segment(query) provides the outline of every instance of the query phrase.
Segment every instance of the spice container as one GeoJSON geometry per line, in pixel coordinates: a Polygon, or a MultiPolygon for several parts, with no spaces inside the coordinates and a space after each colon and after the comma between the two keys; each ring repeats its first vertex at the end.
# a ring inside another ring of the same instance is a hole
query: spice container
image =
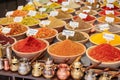
{"type": "Polygon", "coordinates": [[[42,54],[47,48],[49,44],[46,40],[37,39],[30,36],[31,37],[28,37],[24,39],[18,41],[12,45],[12,49],[18,57],[22,57],[30,59],[34,57],[39,54],[42,54]]]}
{"type": "Polygon", "coordinates": [[[67,60],[70,60],[66,63],[71,64],[75,58],[81,55],[83,55],[86,49],[84,45],[80,43],[71,41],[72,40],[63,40],[65,41],[58,42],[51,45],[47,48],[47,51],[52,58],[53,58],[55,63],[62,63],[67,60]]]}
{"type": "Polygon", "coordinates": [[[116,47],[112,46],[109,44],[101,44],[97,46],[93,46],[87,49],[86,53],[87,57],[91,60],[92,64],[99,62],[103,62],[98,66],[104,67],[115,68],[119,67],[120,63],[120,49],[116,47]]]}
{"type": "MultiPolygon", "coordinates": [[[[75,31],[75,33],[73,37],[71,36],[68,37],[68,39],[76,42],[84,43],[88,41],[89,37],[89,35],[87,33],[83,32],[75,31]]],[[[66,36],[62,35],[62,33],[59,33],[56,37],[58,41],[62,41],[66,39],[66,36]]]]}

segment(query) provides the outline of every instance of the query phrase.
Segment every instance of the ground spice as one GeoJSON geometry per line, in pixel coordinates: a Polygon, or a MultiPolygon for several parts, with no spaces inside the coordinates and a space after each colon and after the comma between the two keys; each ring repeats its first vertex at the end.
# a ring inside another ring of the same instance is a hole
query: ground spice
{"type": "Polygon", "coordinates": [[[11,16],[11,17],[22,16],[22,17],[26,16],[28,12],[26,11],[19,10],[15,10],[11,16]]]}
{"type": "Polygon", "coordinates": [[[31,37],[28,37],[22,40],[17,42],[14,46],[15,50],[22,52],[27,52],[25,53],[30,52],[35,52],[43,49],[48,45],[46,43],[41,40],[39,40],[30,36],[31,37]]]}
{"type": "Polygon", "coordinates": [[[24,6],[22,10],[27,11],[31,10],[35,10],[35,6],[32,4],[28,4],[24,6]]]}
{"type": "MultiPolygon", "coordinates": [[[[74,41],[79,41],[87,39],[86,38],[83,34],[79,32],[75,32],[74,36],[73,37],[71,36],[68,37],[68,39],[74,41]]],[[[66,38],[66,36],[62,35],[62,34],[61,32],[59,36],[58,34],[58,38],[62,40],[65,40],[66,38]]]]}
{"type": "Polygon", "coordinates": [[[86,21],[90,21],[95,20],[95,17],[88,15],[87,16],[85,19],[82,20],[86,21]]]}
{"type": "Polygon", "coordinates": [[[48,38],[53,36],[57,34],[55,30],[53,29],[48,28],[44,27],[43,28],[39,28],[37,34],[32,37],[39,38],[48,38]]]}
{"type": "Polygon", "coordinates": [[[79,43],[74,42],[70,40],[66,40],[56,43],[49,48],[49,51],[54,54],[56,55],[63,56],[71,56],[81,54],[84,50],[85,49],[83,45],[79,43]]]}
{"type": "Polygon", "coordinates": [[[109,44],[101,44],[97,46],[90,51],[89,55],[93,58],[99,61],[106,62],[111,62],[120,61],[120,50],[114,47],[109,44]]]}
{"type": "Polygon", "coordinates": [[[102,8],[102,9],[107,10],[115,10],[120,9],[116,6],[113,7],[115,8],[110,8],[106,6],[105,6],[103,7],[102,8]]]}
{"type": "Polygon", "coordinates": [[[41,13],[43,14],[38,13],[34,16],[32,17],[38,19],[43,19],[48,17],[48,14],[46,13],[41,13]]]}
{"type": "MultiPolygon", "coordinates": [[[[97,33],[90,36],[90,41],[95,44],[98,44],[107,43],[107,40],[103,38],[104,33],[108,33],[109,32],[105,32],[101,33],[97,33]]],[[[112,46],[120,45],[120,36],[115,34],[113,35],[115,35],[114,40],[109,41],[109,44],[114,45],[112,46]]]]}
{"type": "MultiPolygon", "coordinates": [[[[99,14],[102,15],[106,15],[106,10],[102,10],[104,11],[100,11],[99,14]]],[[[120,14],[120,12],[116,11],[114,11],[114,15],[117,16],[119,16],[120,14]]]]}
{"type": "Polygon", "coordinates": [[[13,44],[15,41],[13,38],[5,36],[5,35],[0,34],[0,44],[4,45],[8,43],[9,42],[11,44],[13,44]]]}
{"type": "Polygon", "coordinates": [[[0,18],[0,24],[3,25],[7,25],[13,23],[14,21],[12,17],[8,17],[4,18],[0,18]]]}
{"type": "MultiPolygon", "coordinates": [[[[23,33],[26,31],[27,31],[27,27],[21,24],[17,23],[11,23],[13,24],[9,24],[9,25],[5,27],[10,28],[11,28],[10,32],[5,35],[14,35],[18,34],[23,33]]],[[[0,32],[1,34],[1,30],[0,32]]],[[[2,34],[3,34],[3,33],[2,32],[2,34]]]]}

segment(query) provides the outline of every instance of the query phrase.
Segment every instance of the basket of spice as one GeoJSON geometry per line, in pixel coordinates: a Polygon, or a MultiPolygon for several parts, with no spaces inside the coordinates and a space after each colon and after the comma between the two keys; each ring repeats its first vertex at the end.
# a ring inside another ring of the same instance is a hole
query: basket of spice
{"type": "MultiPolygon", "coordinates": [[[[87,33],[83,32],[75,31],[74,36],[69,36],[68,39],[76,42],[85,43],[89,40],[89,35],[87,33]]],[[[57,35],[56,37],[58,41],[62,41],[66,39],[66,36],[61,34],[63,33],[62,32],[58,34],[57,35]]]]}
{"type": "Polygon", "coordinates": [[[86,49],[84,45],[80,43],[69,40],[63,40],[65,41],[58,42],[51,45],[47,48],[47,50],[48,54],[52,57],[55,63],[64,63],[67,62],[65,63],[70,64],[79,56],[81,56],[85,53],[86,49]]]}
{"type": "Polygon", "coordinates": [[[38,28],[39,27],[39,23],[40,21],[39,20],[32,17],[27,17],[23,18],[23,20],[21,21],[21,25],[22,24],[31,28],[38,28]]]}
{"type": "Polygon", "coordinates": [[[70,25],[70,23],[66,24],[65,28],[69,30],[81,31],[80,32],[82,31],[83,32],[89,33],[93,27],[92,25],[87,23],[81,19],[80,18],[76,18],[75,22],[78,22],[79,23],[78,27],[75,28],[70,25]]]}
{"type": "Polygon", "coordinates": [[[117,68],[120,66],[120,49],[117,47],[112,46],[109,44],[99,44],[101,45],[89,47],[86,51],[86,53],[87,57],[91,60],[92,64],[98,63],[99,62],[103,62],[98,66],[102,67],[117,68]]]}
{"type": "MultiPolygon", "coordinates": [[[[41,28],[37,28],[38,31],[35,36],[34,34],[33,37],[41,39],[44,39],[51,43],[54,39],[58,32],[57,31],[57,30],[45,27],[41,28]]],[[[28,33],[27,36],[29,36],[28,33]]]]}
{"type": "MultiPolygon", "coordinates": [[[[59,32],[61,32],[64,28],[64,27],[66,24],[66,22],[60,19],[58,19],[54,17],[49,17],[48,21],[46,21],[50,23],[46,25],[41,23],[39,25],[42,27],[46,27],[55,29],[59,32]]],[[[41,20],[41,22],[42,22],[42,21],[41,20]]]]}
{"type": "Polygon", "coordinates": [[[106,31],[107,32],[98,33],[91,35],[89,39],[91,43],[92,41],[93,44],[97,44],[98,45],[104,43],[108,43],[112,45],[113,46],[119,46],[120,44],[120,36],[116,34],[111,33],[106,31]]]}
{"type": "Polygon", "coordinates": [[[18,41],[12,45],[12,49],[18,57],[22,57],[30,59],[33,58],[38,55],[42,55],[42,53],[46,50],[49,45],[49,44],[46,40],[38,39],[35,38],[30,36],[31,37],[28,37],[24,39],[22,39],[18,41]]]}
{"type": "Polygon", "coordinates": [[[14,18],[10,17],[3,17],[5,18],[0,18],[0,25],[1,25],[5,26],[14,22],[14,18]]]}
{"type": "Polygon", "coordinates": [[[3,34],[10,36],[11,36],[17,39],[17,40],[22,39],[26,37],[26,34],[25,34],[28,29],[29,28],[19,23],[11,23],[13,24],[9,24],[8,26],[3,27],[0,29],[0,33],[3,34]]]}

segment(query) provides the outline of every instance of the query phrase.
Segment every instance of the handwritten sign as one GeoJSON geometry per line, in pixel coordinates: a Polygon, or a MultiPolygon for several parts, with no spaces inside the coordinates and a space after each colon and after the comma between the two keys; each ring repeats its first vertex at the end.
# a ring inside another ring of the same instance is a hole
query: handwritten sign
{"type": "Polygon", "coordinates": [[[105,17],[105,21],[109,23],[110,23],[114,22],[114,18],[110,17],[105,17]]]}
{"type": "Polygon", "coordinates": [[[68,8],[66,8],[62,7],[61,10],[64,11],[68,11],[68,8]]]}
{"type": "Polygon", "coordinates": [[[21,22],[23,19],[23,17],[15,17],[14,20],[14,22],[21,22]]]}
{"type": "Polygon", "coordinates": [[[85,19],[87,16],[87,14],[81,13],[79,15],[80,18],[85,19]]]}
{"type": "Polygon", "coordinates": [[[105,31],[103,30],[108,30],[109,28],[109,24],[102,24],[104,25],[100,25],[99,28],[100,30],[105,31]]]}
{"type": "Polygon", "coordinates": [[[69,2],[62,2],[63,7],[64,6],[68,6],[69,4],[69,2]]]}
{"type": "Polygon", "coordinates": [[[40,13],[41,12],[45,12],[46,10],[46,8],[39,8],[40,13]]]}
{"type": "Polygon", "coordinates": [[[21,10],[23,9],[23,6],[17,6],[19,7],[16,9],[21,10]]]}
{"type": "Polygon", "coordinates": [[[105,10],[105,13],[108,14],[114,14],[114,11],[112,10],[105,10]]]}
{"type": "Polygon", "coordinates": [[[10,33],[11,29],[12,28],[3,27],[2,29],[2,33],[4,33],[5,34],[10,33]]]}
{"type": "Polygon", "coordinates": [[[83,12],[89,13],[91,11],[89,10],[83,10],[83,12]]]}
{"type": "Polygon", "coordinates": [[[40,24],[44,25],[48,25],[52,22],[48,20],[44,20],[40,22],[40,24]]]}
{"type": "Polygon", "coordinates": [[[13,11],[8,11],[5,16],[11,16],[13,13],[13,11]]]}
{"type": "Polygon", "coordinates": [[[27,34],[27,35],[32,36],[32,35],[36,35],[38,31],[37,29],[28,29],[27,34]]]}
{"type": "Polygon", "coordinates": [[[112,4],[107,4],[106,6],[110,8],[114,8],[114,5],[112,4]]]}
{"type": "Polygon", "coordinates": [[[59,12],[57,11],[51,11],[50,14],[50,16],[57,16],[59,12]]]}
{"type": "Polygon", "coordinates": [[[104,38],[108,41],[114,40],[115,35],[114,34],[104,33],[103,38],[104,38]]]}
{"type": "Polygon", "coordinates": [[[66,37],[67,40],[69,36],[74,36],[75,32],[76,31],[64,30],[63,29],[62,35],[65,35],[66,37]]]}
{"type": "Polygon", "coordinates": [[[32,10],[31,9],[28,13],[29,16],[35,16],[37,12],[32,10]]]}
{"type": "Polygon", "coordinates": [[[79,27],[79,23],[77,22],[70,21],[69,25],[74,28],[75,28],[79,27]]]}

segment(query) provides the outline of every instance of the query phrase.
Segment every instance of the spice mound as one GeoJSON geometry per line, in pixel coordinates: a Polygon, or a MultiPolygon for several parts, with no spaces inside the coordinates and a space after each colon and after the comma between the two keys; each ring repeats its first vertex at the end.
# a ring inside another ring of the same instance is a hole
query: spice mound
{"type": "Polygon", "coordinates": [[[95,59],[99,61],[106,62],[111,62],[120,61],[120,50],[118,48],[114,47],[109,44],[101,44],[97,46],[92,49],[89,53],[90,56],[95,59]]]}
{"type": "Polygon", "coordinates": [[[7,25],[13,23],[14,21],[12,17],[8,17],[4,18],[0,18],[0,24],[3,25],[7,25]]]}
{"type": "Polygon", "coordinates": [[[38,13],[34,16],[32,16],[34,17],[32,18],[41,19],[47,18],[48,14],[46,13],[41,13],[43,14],[38,13]]]}
{"type": "Polygon", "coordinates": [[[5,36],[5,35],[0,34],[0,44],[4,45],[8,43],[13,44],[15,41],[13,38],[5,36]]]}
{"type": "Polygon", "coordinates": [[[53,29],[48,28],[44,27],[43,28],[39,28],[37,34],[32,37],[39,38],[48,38],[56,35],[57,34],[55,30],[53,29]]]}
{"type": "Polygon", "coordinates": [[[85,49],[84,45],[80,44],[82,43],[77,43],[70,40],[65,40],[54,44],[49,47],[49,52],[56,55],[63,56],[70,56],[82,54],[81,55],[84,53],[85,49]]]}
{"type": "Polygon", "coordinates": [[[11,17],[22,16],[23,16],[23,17],[27,15],[27,11],[17,10],[15,10],[11,16],[11,17]]]}
{"type": "MultiPolygon", "coordinates": [[[[67,38],[73,41],[81,41],[87,39],[84,35],[83,33],[79,32],[75,32],[74,36],[70,36],[67,38]]],[[[66,38],[66,36],[64,34],[63,36],[61,32],[58,36],[59,39],[61,40],[65,40],[66,38]]]]}
{"type": "MultiPolygon", "coordinates": [[[[100,15],[102,16],[107,15],[106,12],[106,10],[102,10],[104,11],[100,11],[99,14],[100,15]]],[[[116,11],[115,12],[114,9],[112,14],[114,14],[116,16],[120,16],[120,12],[116,11]]]]}
{"type": "MultiPolygon", "coordinates": [[[[7,28],[11,28],[10,32],[5,35],[15,35],[23,33],[27,31],[27,27],[22,25],[23,24],[15,23],[11,23],[13,24],[9,24],[9,25],[5,27],[7,28]]],[[[0,33],[5,34],[1,32],[3,31],[2,30],[1,28],[0,33]]]]}
{"type": "Polygon", "coordinates": [[[29,26],[33,26],[39,24],[39,20],[36,19],[31,17],[25,17],[22,21],[21,23],[24,25],[29,26]]]}
{"type": "Polygon", "coordinates": [[[31,37],[28,37],[24,39],[19,41],[14,45],[14,49],[20,52],[34,52],[39,51],[43,49],[47,46],[47,44],[41,40],[39,40],[35,38],[31,37]]]}

